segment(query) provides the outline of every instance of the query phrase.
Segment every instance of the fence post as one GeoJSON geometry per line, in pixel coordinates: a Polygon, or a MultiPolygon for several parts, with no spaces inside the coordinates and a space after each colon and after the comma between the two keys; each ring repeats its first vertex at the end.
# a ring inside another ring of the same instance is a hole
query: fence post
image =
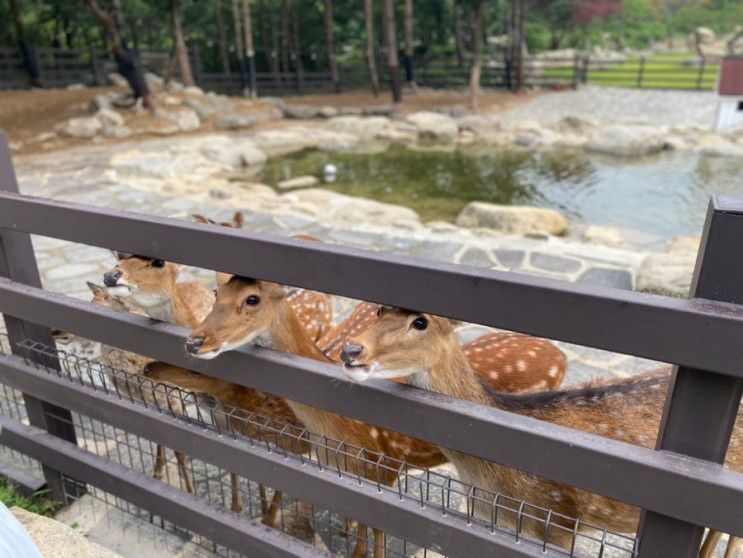
{"type": "Polygon", "coordinates": [[[705,70],[706,63],[706,59],[702,58],[697,77],[696,87],[697,91],[702,89],[702,83],[705,70]]]}
{"type": "MultiPolygon", "coordinates": [[[[743,379],[685,367],[675,367],[670,381],[664,414],[658,438],[657,449],[679,453],[719,463],[724,461],[743,392],[743,379]]],[[[743,303],[743,248],[739,240],[743,234],[743,205],[725,197],[714,197],[708,212],[691,290],[694,297],[739,304],[743,303]]],[[[638,531],[639,557],[669,556],[693,558],[697,556],[704,528],[646,510],[642,515],[638,531]]]]}
{"type": "Polygon", "coordinates": [[[590,54],[586,54],[583,58],[582,65],[583,66],[582,73],[582,84],[587,84],[588,80],[588,75],[590,67],[590,54]]]}
{"type": "MultiPolygon", "coordinates": [[[[2,229],[0,233],[0,275],[36,287],[41,287],[41,282],[29,234],[2,229]]],[[[49,433],[75,444],[77,441],[70,411],[24,394],[24,400],[30,425],[45,429],[49,433]]],[[[4,316],[12,353],[18,352],[17,344],[25,339],[32,339],[50,347],[55,345],[48,327],[18,319],[8,315],[4,316]]],[[[7,192],[18,192],[18,186],[13,168],[6,136],[0,130],[0,190],[7,192]]],[[[45,479],[54,499],[60,501],[64,499],[63,480],[59,472],[42,464],[45,479]]],[[[44,356],[44,366],[60,367],[58,361],[44,356]]]]}
{"type": "Polygon", "coordinates": [[[193,49],[193,55],[194,69],[193,67],[194,78],[196,85],[200,86],[202,83],[202,62],[200,54],[200,48],[198,44],[194,44],[193,49]]]}
{"type": "Polygon", "coordinates": [[[91,68],[93,76],[93,81],[95,86],[99,86],[102,85],[102,82],[96,49],[94,46],[90,45],[89,47],[90,59],[91,68]]]}
{"type": "Polygon", "coordinates": [[[645,66],[645,56],[642,56],[640,60],[640,65],[639,65],[637,81],[636,87],[638,88],[642,88],[644,78],[645,66]]]}

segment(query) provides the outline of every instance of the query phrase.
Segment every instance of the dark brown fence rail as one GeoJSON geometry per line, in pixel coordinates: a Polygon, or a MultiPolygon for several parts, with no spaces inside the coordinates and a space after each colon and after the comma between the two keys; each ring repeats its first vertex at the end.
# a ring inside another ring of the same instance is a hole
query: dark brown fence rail
{"type": "MultiPolygon", "coordinates": [[[[646,510],[638,534],[638,556],[695,556],[705,526],[743,536],[743,475],[721,467],[740,402],[742,388],[743,328],[743,200],[718,196],[710,206],[691,300],[679,300],[494,271],[439,264],[204,225],[18,195],[6,147],[0,144],[0,238],[4,280],[0,280],[0,309],[5,316],[14,355],[0,356],[0,382],[23,392],[30,401],[55,409],[52,417],[72,411],[96,418],[289,493],[363,521],[390,534],[449,555],[565,556],[561,549],[507,533],[406,496],[400,483],[387,491],[330,467],[310,467],[301,459],[251,443],[234,441],[156,407],[152,409],[100,387],[92,374],[70,373],[68,364],[53,350],[44,358],[24,356],[20,342],[29,338],[46,346],[52,345],[43,324],[177,365],[316,406],[630,503],[646,510]],[[28,233],[97,246],[394,305],[412,307],[443,315],[676,364],[657,452],[405,386],[381,382],[358,386],[341,378],[336,367],[266,350],[245,348],[211,361],[196,361],[185,355],[183,328],[112,310],[40,289],[28,233]]],[[[230,514],[217,514],[200,523],[207,510],[195,504],[166,507],[164,501],[177,495],[148,478],[136,478],[142,490],[130,492],[115,480],[118,473],[74,447],[74,431],[64,430],[65,421],[32,421],[29,428],[3,418],[1,443],[30,455],[48,465],[47,478],[54,479],[54,470],[149,507],[230,547],[251,547],[264,528],[236,523],[230,514]]],[[[285,544],[281,535],[272,533],[257,543],[255,555],[289,555],[310,549],[285,544]]],[[[178,493],[180,505],[196,497],[178,493]]]]}

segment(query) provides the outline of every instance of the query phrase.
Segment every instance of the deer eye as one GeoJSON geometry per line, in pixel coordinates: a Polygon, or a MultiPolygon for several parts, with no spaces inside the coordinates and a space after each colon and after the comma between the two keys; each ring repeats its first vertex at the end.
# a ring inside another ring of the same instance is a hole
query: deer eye
{"type": "Polygon", "coordinates": [[[420,331],[427,329],[428,325],[428,319],[424,317],[419,317],[412,322],[412,327],[420,331]]]}
{"type": "Polygon", "coordinates": [[[163,268],[165,264],[165,261],[161,259],[156,259],[151,262],[151,267],[158,268],[163,268]]]}
{"type": "Polygon", "coordinates": [[[260,297],[256,295],[251,295],[246,298],[245,304],[249,306],[255,306],[259,304],[260,302],[260,297]]]}

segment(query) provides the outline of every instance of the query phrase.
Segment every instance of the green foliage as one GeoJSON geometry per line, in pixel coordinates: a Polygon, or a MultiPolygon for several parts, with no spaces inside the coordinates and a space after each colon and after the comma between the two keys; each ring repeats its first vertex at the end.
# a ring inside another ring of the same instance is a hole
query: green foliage
{"type": "Polygon", "coordinates": [[[50,516],[57,510],[58,504],[47,498],[47,491],[40,491],[29,497],[21,493],[16,486],[11,483],[4,477],[0,477],[0,501],[9,508],[14,507],[19,507],[39,515],[50,516]]]}

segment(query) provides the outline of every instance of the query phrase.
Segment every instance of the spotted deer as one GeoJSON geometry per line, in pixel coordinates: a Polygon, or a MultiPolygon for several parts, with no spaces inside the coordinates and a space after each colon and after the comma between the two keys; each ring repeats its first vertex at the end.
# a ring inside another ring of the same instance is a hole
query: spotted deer
{"type": "MultiPolygon", "coordinates": [[[[259,345],[324,362],[335,362],[309,338],[292,309],[286,288],[271,282],[243,278],[235,276],[218,288],[213,312],[187,337],[186,350],[197,358],[210,359],[247,343],[259,345]]],[[[388,430],[367,425],[359,421],[293,401],[286,401],[301,422],[312,432],[338,440],[342,440],[376,453],[384,454],[395,460],[406,461],[420,467],[431,467],[445,462],[443,454],[433,445],[388,430]]],[[[379,471],[367,470],[362,464],[349,460],[343,465],[356,473],[372,475],[375,480],[379,471]]],[[[363,555],[366,551],[365,526],[360,525],[360,541],[355,548],[355,555],[363,555]]],[[[374,530],[375,556],[384,552],[383,532],[374,530]]],[[[349,331],[354,330],[354,316],[338,328],[349,331]]],[[[395,481],[396,476],[387,470],[382,481],[390,484],[395,481]]]]}
{"type": "MultiPolygon", "coordinates": [[[[198,316],[191,305],[181,294],[176,281],[180,269],[177,264],[155,259],[127,255],[121,258],[116,266],[104,275],[104,283],[108,286],[107,295],[117,297],[128,307],[138,309],[150,317],[188,327],[195,327],[204,316],[198,316]]],[[[204,375],[162,362],[147,362],[144,371],[145,375],[155,381],[172,384],[186,390],[208,394],[216,400],[249,412],[275,418],[284,423],[297,423],[297,419],[284,400],[268,395],[256,390],[204,375]]],[[[270,503],[267,499],[265,487],[259,484],[263,517],[267,524],[274,524],[280,508],[282,493],[276,490],[270,503]]],[[[237,475],[231,474],[232,496],[232,511],[242,511],[242,504],[237,475]]],[[[282,439],[279,444],[283,449],[302,452],[307,450],[307,445],[282,439]]],[[[245,421],[234,421],[233,426],[238,432],[256,437],[261,435],[257,430],[250,430],[245,421]]],[[[292,306],[298,313],[302,311],[301,303],[297,309],[296,297],[292,306]]],[[[317,329],[313,326],[305,329],[310,334],[317,329]]],[[[208,292],[213,303],[213,294],[208,292]]],[[[304,313],[305,318],[311,314],[304,313]]]]}
{"type": "MultiPolygon", "coordinates": [[[[550,341],[518,333],[498,332],[484,335],[464,345],[464,351],[470,365],[485,384],[495,390],[513,393],[532,390],[554,389],[560,386],[563,380],[567,366],[567,359],[564,353],[550,341]]],[[[318,341],[318,346],[332,361],[339,361],[344,341],[350,336],[359,335],[375,322],[380,305],[362,301],[343,323],[333,329],[318,341]]]]}
{"type": "MultiPolygon", "coordinates": [[[[670,375],[670,366],[630,379],[596,381],[565,390],[509,395],[490,390],[474,372],[455,334],[455,322],[446,318],[385,307],[380,312],[375,324],[346,343],[342,350],[345,372],[354,381],[405,376],[415,386],[447,395],[652,449],[658,432],[670,375]]],[[[576,517],[621,532],[635,531],[640,510],[633,506],[513,469],[457,451],[442,447],[441,451],[455,464],[463,481],[495,493],[502,493],[569,517],[576,517]]],[[[560,527],[544,532],[544,517],[539,521],[526,519],[521,526],[528,534],[564,547],[569,547],[574,526],[563,521],[560,527]]],[[[726,466],[738,471],[743,470],[743,434],[739,416],[727,455],[726,466]]],[[[499,513],[498,522],[512,529],[516,527],[516,513],[499,513]]],[[[490,521],[491,508],[474,510],[483,520],[490,521]]],[[[714,531],[709,534],[710,547],[720,538],[714,531]]],[[[733,536],[730,545],[738,544],[733,536]]]]}

